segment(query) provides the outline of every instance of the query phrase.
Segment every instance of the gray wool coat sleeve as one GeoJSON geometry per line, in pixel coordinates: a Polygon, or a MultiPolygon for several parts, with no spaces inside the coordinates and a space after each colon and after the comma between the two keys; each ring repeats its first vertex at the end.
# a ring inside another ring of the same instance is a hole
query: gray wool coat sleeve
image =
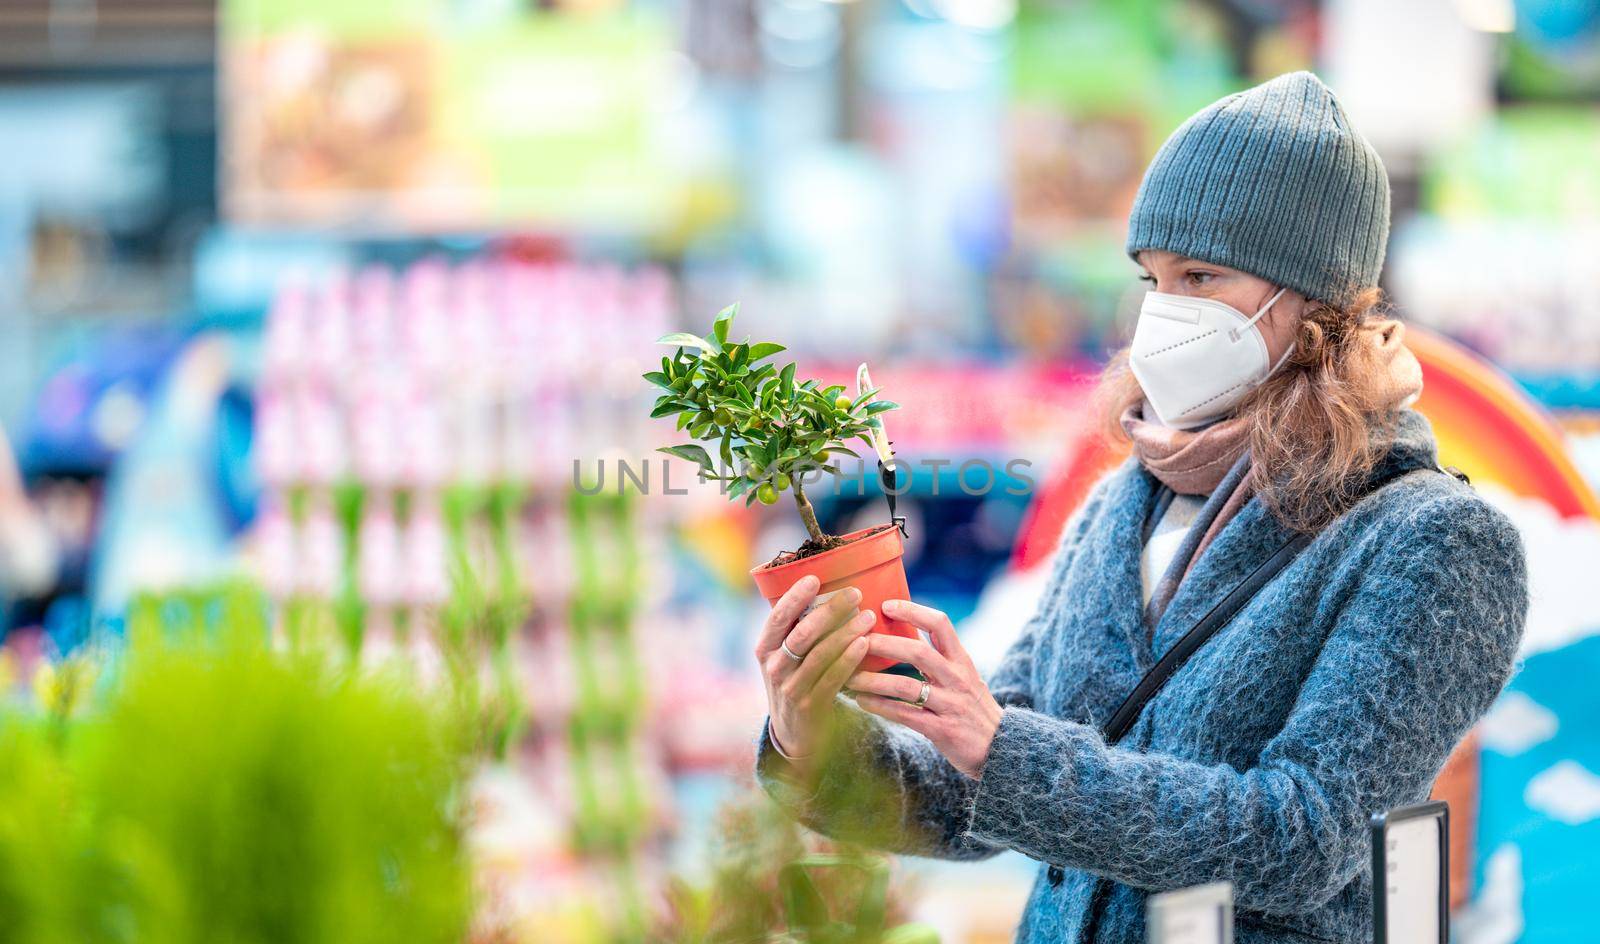
{"type": "MultiPolygon", "coordinates": [[[[864,842],[887,851],[960,860],[983,859],[1000,852],[1006,843],[985,841],[967,832],[978,784],[957,770],[921,735],[868,714],[843,696],[836,703],[839,747],[818,772],[814,783],[804,788],[789,775],[786,762],[774,749],[766,723],[757,742],[756,778],[765,791],[807,827],[836,839],[864,842]]],[[[1107,482],[1099,483],[1068,522],[1053,560],[1051,578],[1031,620],[987,681],[992,693],[1001,704],[1031,705],[1032,641],[1058,605],[1065,572],[1088,523],[1101,505],[1107,482]]]]}
{"type": "Polygon", "coordinates": [[[1508,677],[1527,604],[1521,539],[1507,519],[1475,497],[1447,494],[1415,509],[1372,561],[1333,626],[1284,726],[1248,771],[1108,746],[1095,728],[1018,708],[1006,708],[971,807],[970,834],[977,841],[1013,848],[1044,862],[1089,870],[1135,888],[1157,890],[1227,879],[1241,908],[1265,914],[1294,914],[1318,907],[1348,885],[1368,860],[1366,822],[1372,813],[1422,796],[1456,742],[1491,703],[1508,677]]]}

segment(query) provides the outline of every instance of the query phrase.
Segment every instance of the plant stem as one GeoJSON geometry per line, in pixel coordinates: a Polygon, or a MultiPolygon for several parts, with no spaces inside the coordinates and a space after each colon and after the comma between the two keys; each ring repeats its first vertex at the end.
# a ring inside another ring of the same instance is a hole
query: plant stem
{"type": "Polygon", "coordinates": [[[814,509],[805,495],[798,473],[792,477],[792,487],[797,508],[804,524],[811,539],[819,544],[825,543],[825,536],[819,526],[814,509]]]}

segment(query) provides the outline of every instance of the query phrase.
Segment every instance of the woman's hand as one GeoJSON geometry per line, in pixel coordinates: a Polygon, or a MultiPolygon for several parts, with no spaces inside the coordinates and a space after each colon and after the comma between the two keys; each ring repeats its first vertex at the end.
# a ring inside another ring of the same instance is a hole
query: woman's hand
{"type": "Polygon", "coordinates": [[[880,633],[868,637],[868,653],[915,665],[931,686],[923,708],[909,704],[917,700],[924,684],[910,677],[875,672],[855,672],[846,683],[863,710],[904,725],[926,736],[959,771],[975,779],[980,775],[1003,712],[958,639],[947,614],[909,601],[893,600],[883,603],[884,616],[912,624],[928,633],[933,643],[880,633]]]}
{"type": "Polygon", "coordinates": [[[830,733],[836,695],[867,653],[868,645],[862,637],[872,626],[876,616],[871,610],[855,611],[862,595],[856,588],[843,589],[806,613],[820,586],[818,578],[809,575],[801,579],[772,607],[754,651],[762,670],[768,700],[771,736],[783,754],[800,761],[820,751],[830,733]]]}

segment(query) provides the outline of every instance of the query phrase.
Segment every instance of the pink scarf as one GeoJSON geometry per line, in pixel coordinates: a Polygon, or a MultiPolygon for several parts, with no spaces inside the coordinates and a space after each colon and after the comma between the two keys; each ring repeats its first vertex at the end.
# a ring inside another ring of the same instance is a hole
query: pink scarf
{"type": "MultiPolygon", "coordinates": [[[[1247,417],[1231,416],[1198,430],[1179,430],[1145,419],[1142,404],[1128,408],[1119,421],[1143,467],[1179,495],[1209,495],[1248,448],[1249,426],[1247,417]]],[[[1403,344],[1404,327],[1396,320],[1382,320],[1360,327],[1362,343],[1356,349],[1363,362],[1355,373],[1364,388],[1363,402],[1374,412],[1404,408],[1413,402],[1422,389],[1421,369],[1414,355],[1403,344]]],[[[1184,577],[1214,538],[1252,497],[1251,475],[1246,475],[1239,481],[1200,540],[1184,572],[1184,577]]]]}

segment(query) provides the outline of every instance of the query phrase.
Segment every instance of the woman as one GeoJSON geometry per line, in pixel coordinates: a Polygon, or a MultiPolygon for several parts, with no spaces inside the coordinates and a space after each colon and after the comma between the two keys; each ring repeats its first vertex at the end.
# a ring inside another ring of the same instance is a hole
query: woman
{"type": "Polygon", "coordinates": [[[1234,885],[1238,942],[1370,941],[1369,818],[1373,813],[1422,799],[1453,747],[1499,692],[1511,669],[1528,606],[1523,551],[1514,526],[1462,482],[1439,471],[1430,425],[1409,406],[1421,389],[1420,371],[1397,322],[1381,317],[1376,288],[1388,231],[1389,189],[1381,163],[1322,82],[1297,72],[1212,104],[1175,131],[1149,167],[1132,211],[1127,249],[1150,284],[1131,346],[1114,361],[1100,389],[1107,418],[1132,444],[1132,457],[1100,482],[1067,527],[1038,611],[986,685],[942,613],[905,601],[884,610],[927,631],[932,644],[874,633],[849,591],[807,611],[817,585],[802,581],[775,606],[757,644],[771,709],[758,751],[758,775],[769,792],[813,828],[915,854],[965,859],[1016,849],[1041,865],[1017,938],[1029,942],[1140,942],[1147,894],[1224,879],[1234,885]],[[1208,611],[1298,533],[1311,538],[1145,705],[1124,737],[1109,742],[1101,728],[1155,662],[1208,611]],[[928,681],[856,670],[867,653],[915,664],[928,681]],[[878,779],[888,794],[866,801],[860,786],[878,779]]]}

